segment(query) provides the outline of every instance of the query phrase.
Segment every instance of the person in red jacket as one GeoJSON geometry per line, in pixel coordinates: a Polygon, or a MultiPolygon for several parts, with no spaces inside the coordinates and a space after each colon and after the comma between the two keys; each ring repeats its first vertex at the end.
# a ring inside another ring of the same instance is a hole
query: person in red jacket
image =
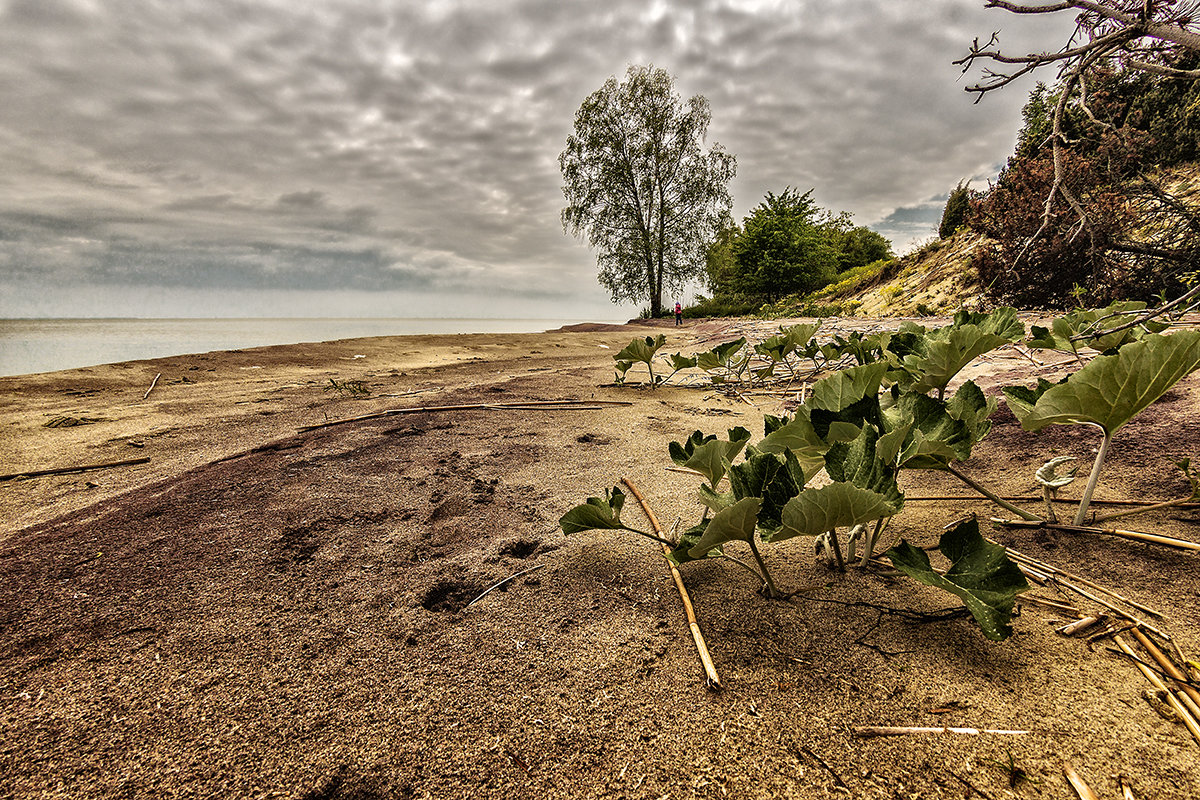
{"type": "Polygon", "coordinates": [[[682,308],[681,303],[677,301],[674,308],[675,320],[676,327],[677,326],[681,325],[682,315],[682,308]]]}

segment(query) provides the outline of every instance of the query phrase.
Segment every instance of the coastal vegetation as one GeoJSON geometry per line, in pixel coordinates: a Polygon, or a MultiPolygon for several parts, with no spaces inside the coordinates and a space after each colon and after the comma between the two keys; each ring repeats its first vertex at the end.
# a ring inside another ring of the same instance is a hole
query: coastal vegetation
{"type": "Polygon", "coordinates": [[[660,314],[664,292],[680,290],[686,282],[703,274],[704,248],[730,214],[731,200],[726,187],[736,172],[736,159],[718,144],[702,149],[711,115],[707,99],[698,95],[684,101],[674,90],[674,79],[661,68],[631,66],[622,82],[612,78],[586,98],[575,115],[574,128],[559,159],[566,205],[561,214],[564,231],[583,237],[597,252],[600,282],[616,301],[648,302],[651,315],[660,314]]]}
{"type": "MultiPolygon", "coordinates": [[[[1060,316],[1050,328],[1034,326],[1028,336],[1012,307],[985,314],[958,313],[951,324],[931,330],[907,321],[895,332],[817,341],[818,323],[792,326],[753,346],[743,337],[690,357],[677,353],[668,357],[669,375],[655,375],[654,361],[666,337],[636,339],[615,356],[620,384],[634,363],[645,363],[651,388],[664,384],[679,370],[699,369],[717,386],[754,385],[778,377],[788,384],[821,376],[791,416],[764,415],[764,437],[755,442],[746,427],[731,428],[724,439],[700,430],[666,448],[676,465],[705,479],[696,495],[702,512],[698,522],[675,537],[634,528],[620,519],[625,496],[619,486],[566,512],[559,523],[568,536],[591,530],[624,530],[658,541],[676,566],[708,558],[727,558],[757,575],[768,598],[785,598],[759,547],[805,536],[843,572],[857,559],[859,569],[878,568],[877,546],[891,518],[904,508],[901,476],[913,470],[942,470],[1027,523],[1056,524],[1047,493],[1047,519],[1013,505],[960,467],[990,430],[999,402],[969,379],[948,395],[948,386],[965,367],[994,350],[1021,342],[1032,350],[1058,350],[1078,356],[1082,347],[1101,353],[1055,385],[1039,378],[1037,385],[1004,388],[1007,405],[1025,431],[1037,432],[1050,425],[1093,425],[1104,434],[1072,524],[1085,527],[1095,489],[1116,432],[1200,366],[1200,333],[1189,329],[1162,336],[1168,325],[1136,301],[1060,316]],[[752,565],[726,551],[736,541],[749,547],[752,565]],[[822,471],[827,479],[819,486],[812,482],[822,471]]],[[[1016,596],[1029,588],[1022,571],[1003,548],[985,540],[973,518],[953,526],[938,545],[950,567],[935,571],[925,553],[902,540],[882,554],[900,573],[959,596],[989,639],[1006,639],[1016,596]]],[[[1065,459],[1056,456],[1036,469],[1035,478],[1051,493],[1074,481],[1075,471],[1056,473],[1065,459]]],[[[1198,495],[1188,460],[1179,465],[1193,486],[1186,503],[1198,495]]]]}

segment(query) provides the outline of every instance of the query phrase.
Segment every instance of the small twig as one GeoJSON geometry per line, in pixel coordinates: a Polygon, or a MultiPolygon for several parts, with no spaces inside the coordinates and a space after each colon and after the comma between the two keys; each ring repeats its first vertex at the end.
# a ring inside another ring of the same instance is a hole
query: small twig
{"type": "Polygon", "coordinates": [[[969,790],[968,797],[970,792],[977,794],[987,800],[993,800],[992,796],[977,787],[955,772],[950,771],[950,774],[959,781],[969,790]]]}
{"type": "Polygon", "coordinates": [[[807,746],[801,746],[799,751],[810,758],[826,770],[832,777],[838,787],[849,793],[852,792],[847,785],[837,773],[820,757],[807,746]]]}
{"type": "Polygon", "coordinates": [[[947,734],[978,735],[987,734],[1010,735],[1025,735],[1031,732],[1024,730],[984,729],[965,727],[922,727],[900,726],[868,726],[855,728],[856,735],[862,738],[903,735],[940,733],[947,734]]]}
{"type": "Polygon", "coordinates": [[[146,400],[155,387],[162,373],[161,372],[156,374],[150,386],[146,391],[143,397],[143,400],[146,400]]]}
{"type": "MultiPolygon", "coordinates": [[[[709,688],[720,691],[721,687],[720,679],[712,660],[696,618],[695,612],[681,574],[673,563],[667,559],[673,579],[680,594],[691,633],[705,671],[709,688]]],[[[664,536],[660,523],[635,485],[627,477],[620,480],[639,503],[656,534],[660,537],[664,536]]],[[[670,547],[662,542],[664,558],[670,554],[670,547]]]]}
{"type": "Polygon", "coordinates": [[[540,564],[509,576],[494,584],[464,606],[461,610],[468,608],[495,590],[517,578],[540,569],[544,568],[547,564],[540,564]]]}
{"type": "Polygon", "coordinates": [[[1200,717],[1200,691],[1190,684],[1189,680],[1172,660],[1164,654],[1161,649],[1138,629],[1134,627],[1132,634],[1160,667],[1177,683],[1180,689],[1185,694],[1184,700],[1195,717],[1200,717]]]}
{"type": "Polygon", "coordinates": [[[119,461],[85,465],[42,470],[34,470],[4,475],[0,475],[0,482],[23,478],[74,473],[141,464],[151,462],[149,457],[139,458],[119,461]]]}
{"type": "Polygon", "coordinates": [[[1006,547],[1007,553],[1025,569],[1027,565],[1047,574],[1062,577],[1090,587],[1131,606],[1159,618],[1164,617],[1163,613],[1080,576],[1018,552],[1010,547],[1006,547]]]}
{"type": "Polygon", "coordinates": [[[1043,528],[1067,532],[1114,536],[1130,540],[1174,547],[1180,549],[1200,551],[1200,543],[1161,535],[1121,529],[1109,529],[1079,525],[1057,524],[1043,521],[1033,522],[1018,521],[993,518],[993,522],[1005,527],[1028,528],[1043,528]]]}
{"type": "Polygon", "coordinates": [[[1098,624],[1106,619],[1103,615],[1099,616],[1088,616],[1057,628],[1056,632],[1065,636],[1072,636],[1098,624]]]}
{"type": "Polygon", "coordinates": [[[1021,602],[1029,602],[1062,613],[1075,615],[1077,617],[1081,617],[1080,611],[1073,606],[1055,601],[1032,594],[1024,593],[1018,597],[1021,602]]]}
{"type": "Polygon", "coordinates": [[[1153,670],[1141,662],[1126,642],[1118,636],[1114,636],[1113,640],[1122,651],[1134,660],[1135,665],[1155,688],[1165,693],[1167,701],[1194,738],[1200,744],[1200,723],[1179,699],[1166,685],[1153,670]]]}
{"type": "Polygon", "coordinates": [[[1098,797],[1069,763],[1064,763],[1063,772],[1066,779],[1079,798],[1079,800],[1099,800],[1098,797]]]}

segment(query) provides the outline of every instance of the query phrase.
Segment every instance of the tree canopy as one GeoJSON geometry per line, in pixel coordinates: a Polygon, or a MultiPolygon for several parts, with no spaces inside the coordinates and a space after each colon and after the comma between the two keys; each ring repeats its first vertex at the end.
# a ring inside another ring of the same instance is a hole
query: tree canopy
{"type": "Polygon", "coordinates": [[[680,290],[688,279],[705,276],[707,246],[729,217],[732,203],[726,186],[736,173],[736,159],[715,142],[706,152],[703,147],[711,115],[707,99],[697,95],[685,101],[675,92],[673,79],[665,70],[651,66],[630,66],[622,83],[612,78],[585,99],[575,115],[574,128],[559,159],[566,205],[561,214],[564,231],[585,238],[597,252],[600,283],[610,291],[614,301],[649,301],[652,315],[661,312],[663,291],[680,290]]]}
{"type": "Polygon", "coordinates": [[[737,225],[730,220],[709,243],[707,254],[708,285],[715,298],[736,298],[741,302],[774,302],[790,294],[811,292],[828,284],[839,274],[892,256],[890,240],[864,226],[855,226],[847,213],[835,214],[816,205],[812,198],[813,189],[803,193],[788,186],[781,194],[770,193],[737,225]]]}
{"type": "Polygon", "coordinates": [[[811,198],[812,190],[801,194],[789,187],[780,195],[768,193],[763,201],[744,219],[741,233],[733,243],[733,253],[738,268],[733,287],[740,294],[765,297],[772,302],[788,294],[811,291],[828,283],[836,273],[838,252],[820,226],[818,218],[819,208],[811,198]]]}

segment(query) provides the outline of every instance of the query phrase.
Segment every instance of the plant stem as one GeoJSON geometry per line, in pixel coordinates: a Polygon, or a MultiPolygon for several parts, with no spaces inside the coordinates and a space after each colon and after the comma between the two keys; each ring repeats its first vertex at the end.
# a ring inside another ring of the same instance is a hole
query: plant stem
{"type": "Polygon", "coordinates": [[[726,553],[722,552],[721,557],[731,561],[739,565],[748,571],[765,584],[762,574],[761,574],[751,566],[745,562],[737,558],[726,553]]]}
{"type": "Polygon", "coordinates": [[[783,596],[776,586],[759,552],[752,532],[748,541],[753,555],[759,567],[771,598],[778,598],[783,596]]]}
{"type": "Polygon", "coordinates": [[[668,539],[655,534],[639,530],[628,528],[628,530],[667,546],[673,549],[678,546],[676,543],[668,539]]]}
{"type": "Polygon", "coordinates": [[[874,530],[867,540],[862,557],[860,561],[860,567],[865,568],[873,556],[873,552],[884,523],[884,518],[881,517],[877,522],[874,530]]]}
{"type": "Polygon", "coordinates": [[[839,570],[844,573],[846,569],[838,538],[836,529],[833,529],[829,532],[830,536],[831,546],[834,553],[837,565],[839,570]]]}
{"type": "Polygon", "coordinates": [[[1027,521],[1043,521],[1039,517],[1010,503],[984,487],[965,474],[955,469],[952,464],[947,464],[946,470],[957,477],[969,486],[996,504],[1016,514],[1027,521]]]}
{"type": "Polygon", "coordinates": [[[1052,495],[1054,491],[1048,486],[1043,486],[1043,497],[1045,501],[1047,512],[1047,521],[1051,523],[1057,523],[1057,517],[1053,507],[1053,499],[1052,495]]]}
{"type": "Polygon", "coordinates": [[[1099,475],[1113,436],[1106,430],[1100,447],[1097,453],[1089,479],[1080,502],[1080,505],[1073,524],[1077,526],[1083,525],[1086,519],[1087,510],[1099,479],[1099,475]]]}

